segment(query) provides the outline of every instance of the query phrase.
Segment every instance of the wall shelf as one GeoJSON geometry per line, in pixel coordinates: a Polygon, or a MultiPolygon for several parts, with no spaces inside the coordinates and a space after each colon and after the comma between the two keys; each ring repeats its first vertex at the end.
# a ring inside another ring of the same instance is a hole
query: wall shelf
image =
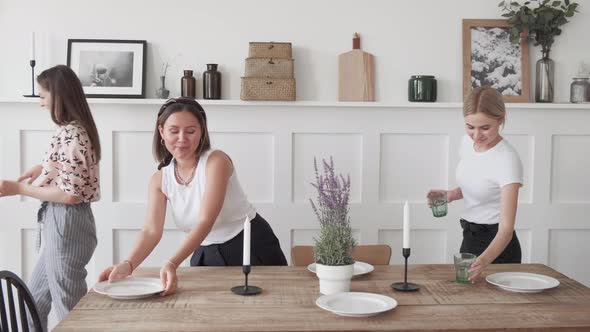
{"type": "MultiPolygon", "coordinates": [[[[306,101],[284,102],[270,101],[266,102],[262,101],[220,100],[198,100],[203,106],[225,106],[234,107],[239,106],[272,107],[311,107],[334,108],[401,108],[405,109],[409,108],[420,109],[455,109],[463,107],[461,102],[410,103],[410,102],[387,103],[373,102],[342,102],[320,101],[306,101]]],[[[545,109],[590,110],[590,103],[583,104],[561,103],[506,103],[508,109],[545,109]]],[[[164,99],[122,99],[100,98],[88,98],[89,104],[114,105],[161,105],[164,99]]],[[[4,98],[0,97],[0,103],[38,103],[38,98],[4,98]]]]}

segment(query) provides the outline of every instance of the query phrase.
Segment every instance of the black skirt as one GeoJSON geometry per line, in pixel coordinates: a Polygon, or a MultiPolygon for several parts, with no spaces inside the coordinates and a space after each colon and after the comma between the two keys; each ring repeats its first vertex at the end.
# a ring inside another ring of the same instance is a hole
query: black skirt
{"type": "MultiPolygon", "coordinates": [[[[258,214],[256,214],[255,218],[251,220],[251,266],[273,265],[286,266],[287,261],[281,249],[279,241],[267,221],[258,214]]],[[[243,262],[243,230],[238,235],[224,243],[201,246],[194,251],[190,262],[191,266],[241,266],[243,262]]]]}
{"type": "MultiPolygon", "coordinates": [[[[463,229],[463,239],[460,250],[461,253],[471,253],[479,256],[485,251],[496,235],[498,231],[498,224],[477,224],[461,219],[460,222],[463,229]]],[[[515,231],[514,232],[511,240],[503,251],[491,264],[508,263],[521,263],[522,254],[520,244],[515,231]]]]}

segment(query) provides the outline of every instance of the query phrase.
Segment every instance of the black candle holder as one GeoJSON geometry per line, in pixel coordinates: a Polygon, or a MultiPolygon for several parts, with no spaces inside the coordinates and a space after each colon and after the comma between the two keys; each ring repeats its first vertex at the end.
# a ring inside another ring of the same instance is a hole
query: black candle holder
{"type": "Polygon", "coordinates": [[[404,278],[404,282],[400,282],[392,283],[391,286],[394,289],[398,291],[415,291],[419,289],[420,285],[412,283],[408,283],[407,280],[407,272],[408,258],[410,255],[410,248],[403,248],[402,252],[405,259],[404,278]]]}
{"type": "Polygon", "coordinates": [[[36,95],[35,92],[35,75],[34,68],[36,64],[36,61],[34,60],[30,60],[31,72],[31,74],[32,94],[28,95],[22,95],[25,97],[39,97],[39,95],[36,95]]]}
{"type": "Polygon", "coordinates": [[[247,296],[251,295],[255,295],[260,293],[263,291],[260,287],[248,285],[248,274],[249,274],[251,270],[251,266],[249,265],[244,265],[243,268],[243,272],[245,276],[245,283],[244,285],[232,287],[231,290],[234,294],[247,296]]]}

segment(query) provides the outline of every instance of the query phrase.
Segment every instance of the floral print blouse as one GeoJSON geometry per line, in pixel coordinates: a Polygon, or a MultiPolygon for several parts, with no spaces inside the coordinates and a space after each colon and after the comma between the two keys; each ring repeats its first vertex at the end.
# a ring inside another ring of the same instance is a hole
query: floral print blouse
{"type": "Polygon", "coordinates": [[[40,187],[55,186],[69,194],[80,197],[83,202],[94,202],[100,200],[99,172],[99,168],[93,148],[85,128],[74,122],[67,125],[59,127],[51,141],[50,146],[42,163],[42,172],[36,182],[40,187]]]}

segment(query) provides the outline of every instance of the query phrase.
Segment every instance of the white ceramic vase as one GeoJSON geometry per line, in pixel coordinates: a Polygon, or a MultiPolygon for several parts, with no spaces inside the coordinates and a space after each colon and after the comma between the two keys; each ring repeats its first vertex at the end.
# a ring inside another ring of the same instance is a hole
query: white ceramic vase
{"type": "Polygon", "coordinates": [[[316,275],[318,276],[320,285],[320,293],[326,295],[349,291],[351,281],[354,271],[354,264],[339,266],[333,266],[320,264],[316,264],[316,275]]]}

